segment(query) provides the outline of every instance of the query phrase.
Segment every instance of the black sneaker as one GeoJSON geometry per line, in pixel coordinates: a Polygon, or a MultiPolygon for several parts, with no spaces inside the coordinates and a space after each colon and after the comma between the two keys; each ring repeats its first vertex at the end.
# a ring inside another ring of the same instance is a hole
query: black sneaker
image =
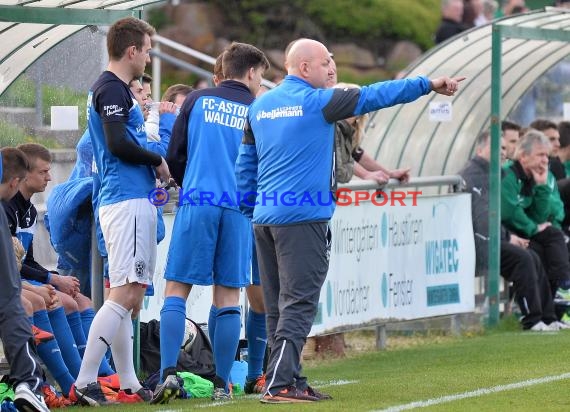
{"type": "Polygon", "coordinates": [[[300,403],[315,402],[319,400],[319,399],[315,397],[308,394],[307,391],[299,391],[295,386],[290,386],[286,388],[273,395],[267,393],[260,398],[260,402],[265,403],[300,403]]]}
{"type": "Polygon", "coordinates": [[[162,384],[157,385],[151,400],[150,403],[153,404],[166,404],[172,399],[176,398],[180,392],[180,387],[176,373],[167,375],[162,384]]]}
{"type": "Polygon", "coordinates": [[[316,390],[310,386],[308,386],[306,390],[304,392],[311,396],[315,397],[319,400],[331,400],[333,399],[331,395],[324,393],[321,392],[316,390]]]}
{"type": "Polygon", "coordinates": [[[16,407],[19,411],[32,412],[49,412],[49,409],[44,401],[43,397],[40,393],[36,393],[32,391],[27,383],[21,382],[23,383],[18,384],[15,390],[15,396],[14,403],[16,407]]]}
{"type": "Polygon", "coordinates": [[[70,397],[74,399],[78,403],[82,405],[95,407],[100,406],[112,405],[116,404],[116,403],[107,399],[102,390],[99,382],[94,382],[89,384],[83,388],[78,388],[75,386],[72,387],[72,392],[74,393],[70,397]]]}
{"type": "Polygon", "coordinates": [[[244,388],[244,392],[247,394],[252,394],[256,393],[259,394],[263,393],[266,383],[266,375],[264,374],[254,379],[250,380],[246,380],[244,388]]]}

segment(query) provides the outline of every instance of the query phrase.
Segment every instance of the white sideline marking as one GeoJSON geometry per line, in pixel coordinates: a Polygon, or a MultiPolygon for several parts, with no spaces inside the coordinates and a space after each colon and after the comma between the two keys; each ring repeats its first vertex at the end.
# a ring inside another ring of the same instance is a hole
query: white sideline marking
{"type": "Polygon", "coordinates": [[[417,401],[406,404],[400,405],[377,411],[378,412],[397,412],[416,408],[420,408],[454,401],[469,398],[492,394],[509,390],[518,389],[570,378],[570,373],[564,373],[564,374],[553,376],[548,376],[541,378],[537,378],[510,384],[504,385],[500,385],[488,388],[484,388],[462,393],[434,398],[422,401],[417,401]]]}
{"type": "Polygon", "coordinates": [[[313,385],[310,385],[317,388],[332,386],[339,386],[351,384],[355,384],[359,382],[358,380],[347,380],[339,379],[341,380],[321,381],[315,381],[313,385]]]}
{"type": "MultiPolygon", "coordinates": [[[[236,399],[231,399],[233,400],[218,401],[214,401],[210,403],[205,403],[197,405],[192,405],[193,408],[207,408],[223,406],[236,404],[236,399]]],[[[190,398],[188,399],[192,399],[194,398],[190,398]]]]}

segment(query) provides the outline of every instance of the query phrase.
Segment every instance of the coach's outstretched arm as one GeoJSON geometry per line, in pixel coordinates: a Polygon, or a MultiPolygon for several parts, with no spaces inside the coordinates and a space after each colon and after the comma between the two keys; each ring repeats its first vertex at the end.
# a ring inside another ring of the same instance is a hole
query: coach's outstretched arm
{"type": "Polygon", "coordinates": [[[400,104],[409,103],[433,91],[448,96],[453,96],[458,89],[458,84],[466,77],[441,77],[430,79],[424,76],[416,76],[418,77],[378,82],[361,88],[330,89],[322,90],[321,97],[324,102],[323,114],[326,120],[331,123],[354,116],[363,114],[400,104]]]}

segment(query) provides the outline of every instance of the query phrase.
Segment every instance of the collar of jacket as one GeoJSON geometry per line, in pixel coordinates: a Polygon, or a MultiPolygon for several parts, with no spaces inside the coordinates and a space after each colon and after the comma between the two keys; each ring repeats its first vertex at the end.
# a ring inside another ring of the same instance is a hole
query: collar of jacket
{"type": "Polygon", "coordinates": [[[535,182],[532,176],[528,176],[525,172],[522,166],[519,161],[514,161],[510,167],[513,172],[517,178],[521,181],[522,185],[521,191],[521,195],[531,197],[533,193],[533,189],[535,185],[535,182]]]}
{"type": "Polygon", "coordinates": [[[251,92],[249,88],[243,83],[239,81],[233,80],[229,79],[231,80],[225,80],[220,83],[219,87],[224,87],[236,89],[241,89],[246,91],[251,94],[251,92]]]}

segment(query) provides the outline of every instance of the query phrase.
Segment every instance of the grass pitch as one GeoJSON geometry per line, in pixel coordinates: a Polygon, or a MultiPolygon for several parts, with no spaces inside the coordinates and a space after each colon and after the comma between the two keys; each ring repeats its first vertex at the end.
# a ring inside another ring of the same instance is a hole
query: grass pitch
{"type": "Polygon", "coordinates": [[[305,371],[311,383],[320,390],[332,395],[334,400],[310,404],[280,405],[266,405],[259,402],[258,397],[244,396],[223,404],[197,399],[174,401],[167,405],[124,405],[106,408],[110,411],[115,410],[171,412],[193,410],[251,411],[275,409],[286,411],[371,411],[388,410],[395,411],[417,409],[432,411],[559,411],[570,410],[570,397],[568,391],[570,380],[570,364],[567,356],[570,346],[570,331],[544,333],[522,332],[511,325],[478,335],[430,339],[426,342],[380,352],[361,353],[342,359],[328,359],[310,362],[305,371]]]}

